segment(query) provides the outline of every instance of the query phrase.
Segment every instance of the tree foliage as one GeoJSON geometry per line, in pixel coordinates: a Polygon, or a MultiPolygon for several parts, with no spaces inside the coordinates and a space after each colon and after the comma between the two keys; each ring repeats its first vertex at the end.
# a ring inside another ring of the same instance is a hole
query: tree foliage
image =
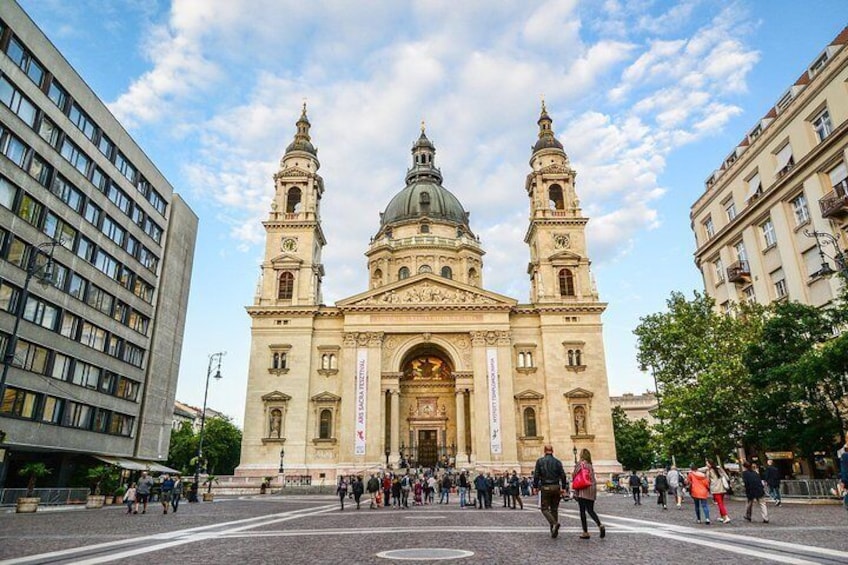
{"type": "Polygon", "coordinates": [[[696,292],[692,301],[675,291],[667,302],[667,311],[643,317],[635,331],[637,338],[637,359],[642,370],[650,370],[656,380],[660,403],[656,414],[661,423],[657,426],[666,459],[674,456],[681,461],[702,461],[705,456],[725,458],[745,435],[748,423],[744,415],[753,395],[743,358],[745,347],[759,337],[763,312],[745,306],[736,317],[716,313],[712,298],[696,292]]]}
{"type": "MultiPolygon", "coordinates": [[[[221,475],[227,475],[232,474],[240,459],[242,432],[227,418],[207,418],[204,429],[203,453],[205,472],[221,475]]],[[[195,433],[190,423],[184,421],[178,429],[172,432],[169,451],[168,465],[179,470],[184,474],[193,474],[199,441],[199,433],[195,433]]]]}
{"type": "Polygon", "coordinates": [[[615,406],[612,412],[612,419],[615,437],[616,454],[625,469],[639,470],[651,468],[654,459],[653,440],[650,427],[645,419],[641,419],[634,422],[628,419],[625,412],[620,406],[615,406]]]}

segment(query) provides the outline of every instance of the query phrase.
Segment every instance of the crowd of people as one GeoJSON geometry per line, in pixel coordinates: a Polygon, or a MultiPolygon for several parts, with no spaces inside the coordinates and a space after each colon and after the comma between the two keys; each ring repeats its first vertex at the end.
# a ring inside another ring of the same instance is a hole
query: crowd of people
{"type": "MultiPolygon", "coordinates": [[[[142,514],[146,514],[148,505],[151,499],[156,482],[146,471],[142,471],[139,479],[135,482],[131,482],[123,496],[123,502],[127,508],[127,514],[138,514],[140,508],[142,514]]],[[[173,512],[177,512],[183,493],[183,483],[181,478],[178,474],[172,475],[164,474],[159,478],[158,499],[163,509],[163,514],[167,514],[170,506],[173,512]]]]}

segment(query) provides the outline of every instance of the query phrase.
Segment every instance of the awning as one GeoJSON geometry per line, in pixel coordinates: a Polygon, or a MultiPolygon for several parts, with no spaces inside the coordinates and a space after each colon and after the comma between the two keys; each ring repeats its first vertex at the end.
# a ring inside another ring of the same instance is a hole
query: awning
{"type": "Polygon", "coordinates": [[[178,470],[154,462],[129,458],[125,458],[99,455],[92,456],[108,464],[120,467],[121,468],[131,470],[143,470],[158,473],[165,473],[180,474],[178,470]]]}

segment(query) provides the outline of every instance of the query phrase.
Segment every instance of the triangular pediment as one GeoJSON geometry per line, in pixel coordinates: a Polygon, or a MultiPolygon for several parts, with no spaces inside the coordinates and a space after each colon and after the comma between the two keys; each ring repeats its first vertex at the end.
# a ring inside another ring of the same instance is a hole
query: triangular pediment
{"type": "Polygon", "coordinates": [[[518,303],[515,299],[439,276],[431,273],[425,273],[388,284],[337,302],[336,306],[340,308],[365,306],[388,307],[400,307],[416,305],[434,305],[500,306],[511,307],[518,303]]]}
{"type": "Polygon", "coordinates": [[[287,253],[282,253],[270,259],[272,265],[291,265],[295,264],[299,265],[303,263],[303,260],[297,256],[293,254],[287,253]]]}
{"type": "Polygon", "coordinates": [[[324,391],[311,397],[311,401],[318,403],[338,403],[342,398],[338,396],[327,391],[324,391]]]}
{"type": "Polygon", "coordinates": [[[553,262],[560,261],[568,262],[569,261],[582,261],[584,257],[573,251],[567,250],[563,250],[551,255],[549,259],[553,262]]]}
{"type": "Polygon", "coordinates": [[[538,172],[542,174],[566,174],[573,173],[573,170],[567,167],[560,164],[551,164],[540,169],[538,172]]]}
{"type": "Polygon", "coordinates": [[[279,391],[274,391],[269,393],[262,396],[261,399],[265,402],[288,402],[292,398],[286,394],[279,391]]]}
{"type": "Polygon", "coordinates": [[[311,171],[307,170],[297,166],[291,166],[286,168],[279,171],[275,176],[280,177],[310,177],[315,174],[311,171]]]}
{"type": "Polygon", "coordinates": [[[595,395],[591,391],[578,387],[567,392],[563,395],[567,398],[583,399],[587,398],[591,398],[595,395]]]}
{"type": "Polygon", "coordinates": [[[538,392],[529,389],[521,392],[513,396],[517,400],[542,400],[544,397],[544,395],[538,392]]]}

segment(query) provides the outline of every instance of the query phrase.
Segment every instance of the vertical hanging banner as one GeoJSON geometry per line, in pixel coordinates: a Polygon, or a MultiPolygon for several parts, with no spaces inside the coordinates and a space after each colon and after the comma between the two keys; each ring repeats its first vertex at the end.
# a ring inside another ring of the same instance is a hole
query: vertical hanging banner
{"type": "Polygon", "coordinates": [[[500,409],[499,408],[500,400],[497,355],[497,349],[493,348],[488,348],[486,353],[487,357],[487,373],[490,425],[490,445],[492,454],[500,454],[502,450],[501,427],[500,409]]]}
{"type": "Polygon", "coordinates": [[[355,436],[354,455],[366,455],[366,417],[367,395],[367,349],[361,347],[357,352],[356,376],[355,391],[355,436]]]}

